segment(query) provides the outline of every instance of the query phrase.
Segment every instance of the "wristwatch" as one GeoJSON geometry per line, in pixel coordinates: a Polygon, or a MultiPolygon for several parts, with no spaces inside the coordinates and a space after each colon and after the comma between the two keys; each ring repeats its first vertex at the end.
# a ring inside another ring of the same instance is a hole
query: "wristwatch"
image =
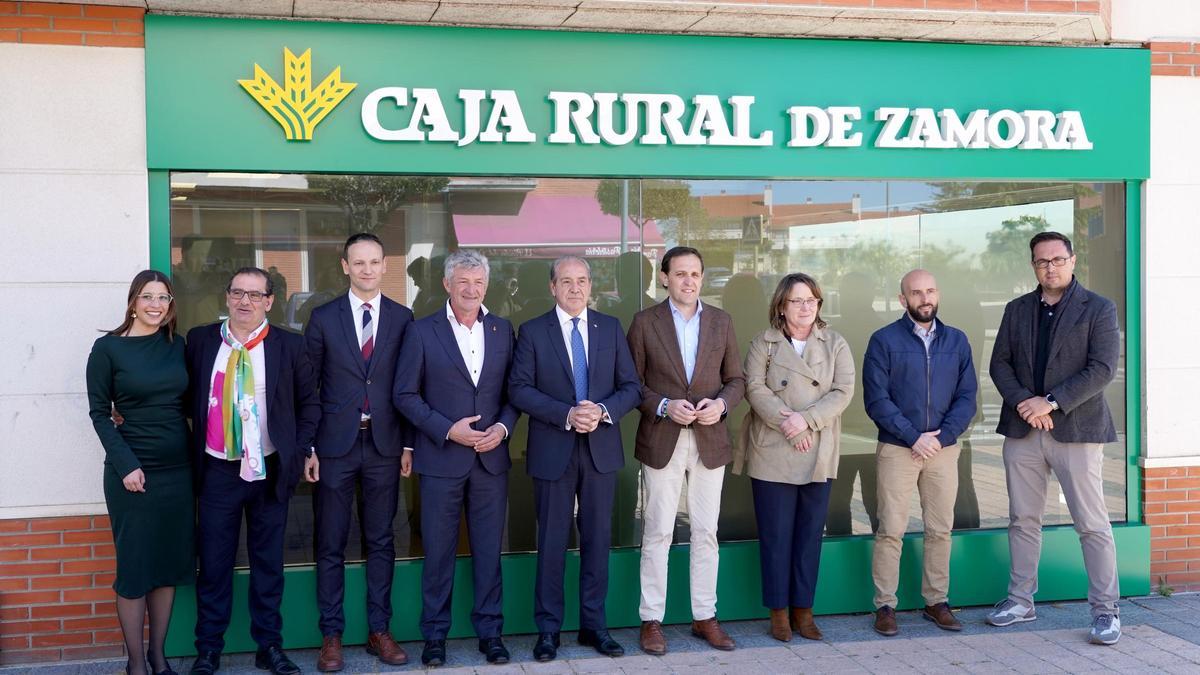
{"type": "Polygon", "coordinates": [[[1060,410],[1060,406],[1056,399],[1054,398],[1052,394],[1048,394],[1044,397],[1049,404],[1054,411],[1060,410]]]}

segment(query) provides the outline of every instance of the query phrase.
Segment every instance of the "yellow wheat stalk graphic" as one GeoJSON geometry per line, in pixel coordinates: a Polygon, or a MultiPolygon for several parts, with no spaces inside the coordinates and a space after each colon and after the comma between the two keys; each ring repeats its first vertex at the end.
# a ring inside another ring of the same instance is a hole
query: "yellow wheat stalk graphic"
{"type": "Polygon", "coordinates": [[[284,47],[285,70],[284,87],[280,86],[271,76],[256,63],[253,78],[237,81],[283,129],[287,140],[311,141],[315,128],[358,84],[342,81],[340,67],[335,68],[314,90],[312,86],[311,48],[298,57],[289,49],[284,47]]]}

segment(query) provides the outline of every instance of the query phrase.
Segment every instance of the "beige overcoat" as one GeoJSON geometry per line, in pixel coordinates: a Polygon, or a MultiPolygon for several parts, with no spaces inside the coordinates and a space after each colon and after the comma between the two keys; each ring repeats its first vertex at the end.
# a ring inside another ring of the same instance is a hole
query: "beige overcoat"
{"type": "Polygon", "coordinates": [[[779,330],[770,327],[754,339],[749,348],[745,363],[746,395],[752,409],[743,423],[741,438],[736,448],[733,467],[734,473],[741,473],[744,461],[751,477],[762,480],[798,484],[826,481],[836,476],[838,467],[841,415],[851,400],[856,380],[854,362],[847,343],[841,335],[827,328],[814,327],[806,343],[803,355],[797,354],[789,339],[779,330]],[[781,413],[784,408],[801,413],[810,428],[804,434],[815,434],[815,443],[808,453],[800,453],[779,429],[785,418],[781,413]]]}

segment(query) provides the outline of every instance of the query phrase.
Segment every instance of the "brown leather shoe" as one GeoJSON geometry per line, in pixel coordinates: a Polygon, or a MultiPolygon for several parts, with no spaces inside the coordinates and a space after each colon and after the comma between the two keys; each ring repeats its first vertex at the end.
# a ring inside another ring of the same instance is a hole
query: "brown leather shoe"
{"type": "Polygon", "coordinates": [[[803,638],[811,640],[823,640],[823,634],[813,620],[812,608],[797,608],[793,607],[790,614],[791,624],[792,628],[800,634],[803,638]]]}
{"type": "Polygon", "coordinates": [[[643,621],[641,625],[640,634],[640,646],[643,651],[649,655],[660,656],[664,655],[667,649],[665,637],[662,631],[662,627],[660,621],[643,621]]]}
{"type": "Polygon", "coordinates": [[[715,616],[709,619],[698,621],[693,621],[691,625],[691,631],[694,636],[702,638],[713,648],[729,652],[735,648],[734,640],[722,629],[715,616]]]}
{"type": "Polygon", "coordinates": [[[895,612],[893,608],[885,605],[876,610],[876,616],[874,624],[874,630],[878,633],[885,636],[896,636],[899,632],[895,612]]]}
{"type": "Polygon", "coordinates": [[[948,603],[943,602],[932,606],[925,606],[923,614],[924,618],[933,622],[941,629],[951,631],[962,631],[962,625],[953,615],[948,603]]]}
{"type": "Polygon", "coordinates": [[[321,672],[335,672],[344,669],[344,662],[342,652],[342,643],[340,635],[331,635],[324,637],[317,659],[316,669],[321,672]]]}
{"type": "Polygon", "coordinates": [[[789,624],[786,609],[770,609],[770,635],[777,640],[784,642],[790,642],[792,638],[792,628],[789,624]]]}
{"type": "Polygon", "coordinates": [[[407,663],[408,659],[406,652],[399,646],[388,632],[370,633],[366,646],[367,653],[378,658],[383,663],[389,665],[403,665],[407,663]]]}

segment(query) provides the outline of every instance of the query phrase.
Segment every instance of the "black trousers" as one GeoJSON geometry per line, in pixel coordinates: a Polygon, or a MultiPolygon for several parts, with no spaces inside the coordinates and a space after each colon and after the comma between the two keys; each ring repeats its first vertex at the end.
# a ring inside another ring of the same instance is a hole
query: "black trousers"
{"type": "Polygon", "coordinates": [[[605,604],[608,587],[608,566],[617,472],[601,473],[596,470],[584,435],[577,435],[575,447],[562,477],[556,480],[534,479],[534,496],[537,513],[537,557],[534,602],[534,618],[539,632],[559,632],[563,623],[565,561],[573,522],[578,527],[580,547],[580,629],[602,630],[607,627],[605,604]]]}
{"type": "Polygon", "coordinates": [[[250,566],[250,582],[248,598],[252,637],[260,648],[282,644],[282,620],[280,609],[284,586],[283,547],[288,505],[276,499],[276,484],[280,471],[279,457],[273,453],[265,459],[267,479],[253,482],[243,481],[239,475],[239,462],[205,456],[203,485],[198,499],[198,530],[199,574],[196,586],[197,612],[195,645],[198,651],[223,651],[224,635],[231,620],[234,567],[243,515],[247,524],[247,548],[250,566]]]}
{"type": "Polygon", "coordinates": [[[823,532],[833,480],[799,485],[751,479],[759,534],[763,605],[772,609],[812,607],[817,583],[823,532]]]}
{"type": "Polygon", "coordinates": [[[393,522],[398,509],[400,458],[383,456],[377,451],[370,430],[359,431],[356,443],[345,456],[319,458],[320,476],[315,488],[316,506],[315,531],[318,606],[320,614],[319,626],[323,636],[340,635],[345,629],[344,607],[345,553],[356,499],[356,485],[361,482],[362,494],[359,515],[365,547],[368,625],[370,632],[388,632],[392,615],[391,595],[395,558],[393,522]]]}

